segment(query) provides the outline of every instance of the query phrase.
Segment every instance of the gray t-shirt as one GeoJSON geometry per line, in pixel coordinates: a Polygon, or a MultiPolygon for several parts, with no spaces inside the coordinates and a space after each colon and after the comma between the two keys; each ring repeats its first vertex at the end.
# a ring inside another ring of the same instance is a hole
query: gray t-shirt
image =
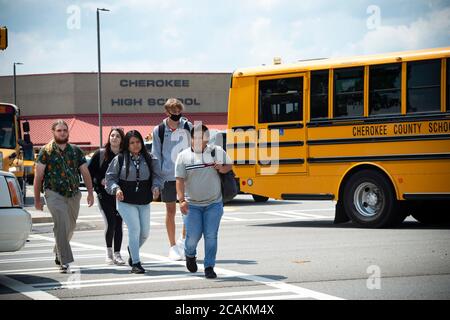
{"type": "Polygon", "coordinates": [[[151,152],[159,161],[161,174],[164,181],[175,181],[174,172],[175,174],[175,162],[179,153],[183,150],[190,147],[190,135],[188,131],[184,129],[186,121],[191,129],[192,125],[187,119],[183,118],[179,121],[178,130],[172,131],[167,124],[167,119],[164,119],[163,123],[165,124],[164,139],[163,145],[161,149],[161,143],[159,135],[159,126],[155,126],[153,131],[152,152],[151,152]]]}
{"type": "Polygon", "coordinates": [[[186,149],[178,155],[175,166],[175,178],[184,178],[185,186],[185,196],[187,201],[194,205],[205,206],[222,201],[221,184],[218,171],[214,167],[214,163],[227,164],[232,164],[231,160],[224,150],[219,146],[215,146],[207,145],[203,153],[194,153],[191,148],[186,149]],[[211,153],[214,147],[215,151],[215,157],[213,158],[211,153]]]}

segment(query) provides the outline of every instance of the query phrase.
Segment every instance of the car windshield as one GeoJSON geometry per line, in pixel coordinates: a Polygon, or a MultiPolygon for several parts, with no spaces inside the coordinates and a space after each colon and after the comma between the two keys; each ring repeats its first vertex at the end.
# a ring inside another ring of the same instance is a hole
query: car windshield
{"type": "Polygon", "coordinates": [[[0,148],[4,148],[13,149],[16,147],[16,139],[14,121],[14,114],[4,113],[0,113],[0,148]]]}

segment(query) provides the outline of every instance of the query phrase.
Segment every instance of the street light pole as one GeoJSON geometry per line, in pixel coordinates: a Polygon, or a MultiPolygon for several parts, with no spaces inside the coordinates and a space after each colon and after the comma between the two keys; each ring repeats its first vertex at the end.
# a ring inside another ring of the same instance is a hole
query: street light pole
{"type": "Polygon", "coordinates": [[[101,60],[100,39],[100,11],[109,11],[108,9],[102,8],[97,8],[96,14],[97,22],[97,34],[98,68],[98,110],[99,132],[99,148],[101,148],[103,144],[102,141],[102,104],[101,77],[101,60]]]}
{"type": "Polygon", "coordinates": [[[17,101],[16,86],[16,65],[23,65],[23,63],[18,62],[14,62],[13,65],[13,97],[14,105],[17,105],[17,101]]]}

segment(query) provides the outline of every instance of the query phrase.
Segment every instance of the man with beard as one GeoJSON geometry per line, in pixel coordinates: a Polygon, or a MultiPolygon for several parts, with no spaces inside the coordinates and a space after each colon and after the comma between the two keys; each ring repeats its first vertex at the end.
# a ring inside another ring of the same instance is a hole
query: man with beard
{"type": "Polygon", "coordinates": [[[34,186],[34,191],[35,209],[43,211],[43,205],[41,202],[40,193],[43,192],[54,223],[54,228],[55,244],[54,251],[56,255],[55,263],[60,266],[61,273],[66,273],[70,272],[70,265],[74,260],[71,248],[69,243],[75,229],[80,206],[81,193],[79,190],[79,174],[81,173],[84,179],[88,192],[87,202],[89,207],[93,206],[94,201],[92,181],[88,168],[86,160],[82,151],[79,147],[68,143],[69,137],[68,127],[67,123],[62,120],[58,120],[52,125],[52,130],[54,139],[42,148],[37,159],[34,186]]]}

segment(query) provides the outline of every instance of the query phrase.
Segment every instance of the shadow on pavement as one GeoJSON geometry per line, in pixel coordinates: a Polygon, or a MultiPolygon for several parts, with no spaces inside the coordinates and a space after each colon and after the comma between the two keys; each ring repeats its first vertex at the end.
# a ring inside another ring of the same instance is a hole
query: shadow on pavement
{"type": "Polygon", "coordinates": [[[256,207],[263,206],[284,205],[300,204],[302,202],[296,201],[292,201],[274,200],[270,199],[266,202],[256,202],[252,199],[233,199],[232,201],[228,202],[223,206],[228,207],[247,205],[256,206],[256,207]]]}
{"type": "MultiPolygon", "coordinates": [[[[237,276],[235,277],[229,277],[223,278],[219,275],[217,279],[214,279],[214,282],[254,282],[254,280],[242,278],[237,276]]],[[[282,281],[287,279],[287,277],[279,275],[251,275],[252,278],[257,277],[259,277],[264,278],[265,282],[270,282],[271,281],[267,281],[267,279],[275,281],[282,281]]]]}
{"type": "Polygon", "coordinates": [[[219,264],[232,264],[249,265],[254,265],[258,264],[258,262],[253,260],[216,260],[216,263],[219,264]]]}
{"type": "MultiPolygon", "coordinates": [[[[257,227],[271,227],[312,228],[324,228],[347,229],[370,229],[361,227],[352,222],[343,223],[339,224],[334,224],[332,220],[322,221],[313,220],[309,221],[305,220],[299,221],[293,221],[277,223],[260,224],[250,225],[248,226],[257,227]]],[[[450,224],[432,225],[427,225],[414,221],[405,221],[400,225],[396,227],[388,228],[384,228],[384,230],[400,230],[404,229],[427,230],[446,230],[450,229],[450,224]]]]}

